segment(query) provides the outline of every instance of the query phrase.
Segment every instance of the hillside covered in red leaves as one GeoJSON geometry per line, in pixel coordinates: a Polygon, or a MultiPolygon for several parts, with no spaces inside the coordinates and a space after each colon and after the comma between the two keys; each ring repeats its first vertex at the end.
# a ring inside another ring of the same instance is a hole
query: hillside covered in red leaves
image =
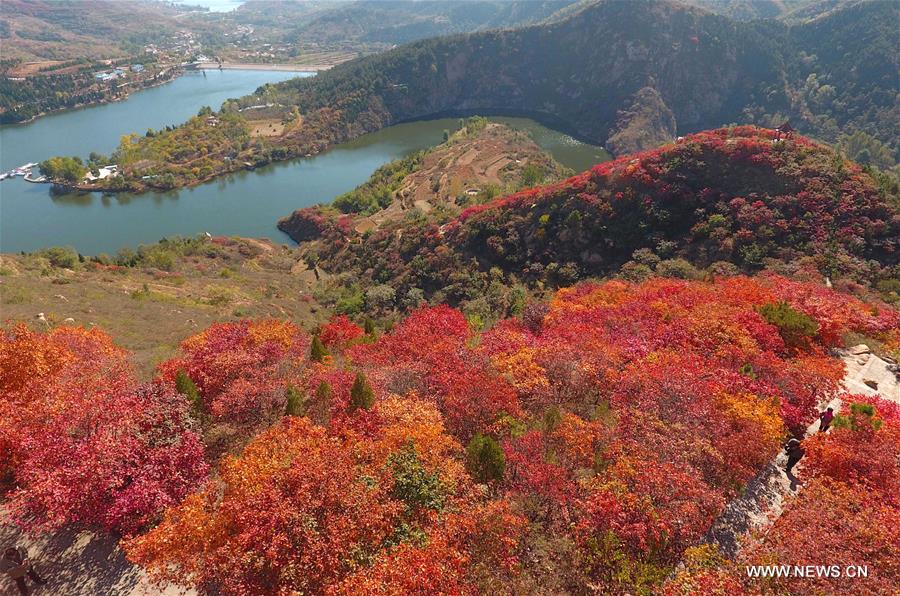
{"type": "Polygon", "coordinates": [[[588,277],[616,274],[635,281],[654,274],[697,279],[708,273],[754,272],[766,268],[790,275],[806,272],[835,279],[847,278],[865,285],[888,287],[898,276],[900,217],[897,192],[878,175],[840,157],[833,149],[799,136],[777,141],[772,130],[744,126],[713,130],[683,137],[675,143],[601,164],[561,183],[530,189],[467,209],[448,221],[399,222],[359,238],[352,235],[347,217],[330,220],[313,211],[294,213],[321,236],[314,248],[321,267],[334,272],[353,272],[355,282],[367,286],[386,283],[395,289],[395,299],[388,307],[400,306],[411,291],[464,307],[491,294],[492,282],[563,287],[588,277]]]}
{"type": "MultiPolygon", "coordinates": [[[[20,326],[0,336],[0,442],[9,508],[22,525],[41,528],[77,523],[121,534],[127,555],[157,578],[195,587],[203,594],[638,592],[695,593],[758,591],[767,586],[749,581],[736,565],[751,562],[795,564],[823,560],[870,565],[872,576],[853,585],[879,594],[899,581],[896,527],[900,420],[896,405],[880,399],[847,396],[833,431],[808,442],[804,486],[769,533],[748,538],[738,563],[725,562],[703,536],[724,507],[778,453],[784,440],[801,432],[817,415],[819,403],[839,394],[844,365],[829,352],[849,331],[870,338],[895,354],[900,350],[900,312],[883,303],[866,303],[822,286],[765,275],[696,281],[654,278],[638,283],[615,281],[575,285],[482,332],[475,332],[460,312],[447,306],[421,307],[389,331],[367,333],[345,317],[336,317],[311,337],[290,322],[256,321],[217,324],[186,340],[149,383],[136,380],[123,353],[102,332],[64,326],[41,334],[20,326]]],[[[821,580],[825,592],[846,586],[821,580]]],[[[798,590],[787,580],[773,588],[798,590]]]]}

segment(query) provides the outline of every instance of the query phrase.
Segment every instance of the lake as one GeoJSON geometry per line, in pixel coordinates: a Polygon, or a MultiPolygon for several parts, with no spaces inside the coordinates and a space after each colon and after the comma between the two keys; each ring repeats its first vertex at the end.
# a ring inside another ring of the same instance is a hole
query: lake
{"type": "MultiPolygon", "coordinates": [[[[340,145],[314,157],[273,164],[260,169],[233,174],[193,188],[161,193],[103,195],[99,193],[51,194],[49,185],[25,183],[21,178],[0,181],[0,252],[32,251],[51,246],[71,246],[83,254],[114,253],[123,247],[155,242],[166,236],[204,233],[268,238],[289,243],[290,239],[275,227],[277,220],[298,208],[328,201],[366,181],[378,166],[441,142],[443,130],[456,128],[456,118],[414,122],[397,125],[340,145]]],[[[124,101],[48,116],[26,125],[0,128],[0,168],[5,171],[28,162],[37,162],[53,155],[86,155],[92,151],[110,154],[123,134],[180,123],[206,105],[218,108],[225,99],[250,93],[260,85],[290,78],[298,73],[262,71],[219,70],[188,74],[163,86],[136,93],[124,101]]],[[[491,118],[530,132],[538,144],[576,172],[609,158],[606,152],[524,118],[491,118]]]]}

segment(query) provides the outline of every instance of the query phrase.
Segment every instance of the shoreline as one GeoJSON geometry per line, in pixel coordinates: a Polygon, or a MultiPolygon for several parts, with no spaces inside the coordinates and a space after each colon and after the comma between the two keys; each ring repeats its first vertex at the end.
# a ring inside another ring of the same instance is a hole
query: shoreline
{"type": "MultiPolygon", "coordinates": [[[[132,94],[151,89],[173,82],[188,72],[196,72],[202,70],[219,70],[219,65],[215,63],[205,63],[193,68],[187,67],[177,67],[174,75],[169,78],[157,81],[135,88],[118,97],[105,98],[99,101],[87,103],[82,103],[58,109],[41,112],[24,121],[0,124],[0,128],[23,126],[30,124],[44,117],[117,102],[127,100],[132,94]]],[[[335,65],[314,65],[299,67],[299,65],[277,64],[227,63],[223,63],[220,70],[250,70],[292,72],[317,72],[327,70],[335,65]]]]}
{"type": "MultiPolygon", "coordinates": [[[[392,122],[372,130],[367,130],[356,135],[330,141],[305,154],[290,154],[284,157],[271,159],[263,163],[232,161],[228,168],[193,180],[187,183],[181,183],[169,188],[163,188],[142,180],[129,180],[124,187],[113,188],[96,187],[89,185],[74,186],[65,184],[57,185],[79,192],[128,193],[138,195],[149,192],[169,192],[196,187],[230,175],[254,170],[275,164],[315,157],[345,143],[392,126],[414,122],[425,121],[447,117],[448,112],[441,112],[417,118],[392,122]]],[[[518,116],[511,112],[500,110],[489,110],[487,118],[497,114],[528,118],[543,126],[570,136],[582,142],[593,144],[590,140],[584,141],[560,128],[554,126],[549,122],[538,120],[535,113],[518,112],[518,116]]],[[[451,112],[456,115],[460,115],[464,112],[451,112]]],[[[609,153],[613,160],[614,155],[609,153]]]]}
{"type": "Polygon", "coordinates": [[[121,101],[127,100],[132,94],[151,89],[170,83],[178,79],[185,73],[185,69],[176,69],[176,73],[171,77],[164,80],[153,81],[149,84],[138,87],[126,92],[121,96],[106,98],[96,102],[84,103],[39,113],[26,120],[15,122],[0,124],[0,128],[5,127],[12,127],[28,125],[44,117],[87,108],[104,105],[121,101]]]}
{"type": "Polygon", "coordinates": [[[317,72],[331,69],[335,65],[323,64],[325,65],[275,64],[243,63],[234,63],[224,62],[220,64],[215,62],[197,64],[193,69],[196,70],[251,70],[270,71],[293,72],[317,72]]]}

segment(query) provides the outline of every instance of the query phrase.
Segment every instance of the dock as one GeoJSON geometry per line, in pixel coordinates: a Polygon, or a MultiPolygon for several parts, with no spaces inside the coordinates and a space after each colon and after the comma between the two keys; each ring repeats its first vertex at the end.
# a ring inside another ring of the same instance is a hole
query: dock
{"type": "Polygon", "coordinates": [[[40,165],[37,163],[31,162],[18,167],[11,170],[7,172],[0,174],[0,180],[17,177],[25,177],[29,176],[31,172],[34,167],[40,165]]]}

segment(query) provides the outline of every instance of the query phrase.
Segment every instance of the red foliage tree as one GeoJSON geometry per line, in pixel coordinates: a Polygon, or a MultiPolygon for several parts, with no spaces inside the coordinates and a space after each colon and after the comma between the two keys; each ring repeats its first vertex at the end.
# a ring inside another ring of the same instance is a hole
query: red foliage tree
{"type": "Polygon", "coordinates": [[[124,352],[112,346],[108,337],[99,332],[65,327],[42,335],[20,328],[0,339],[2,358],[18,362],[5,371],[2,381],[5,387],[0,434],[17,487],[9,496],[8,506],[15,520],[29,527],[54,527],[71,522],[127,533],[135,532],[156,519],[162,509],[181,500],[207,473],[202,444],[189,417],[186,399],[159,384],[139,385],[131,378],[124,352]]]}
{"type": "Polygon", "coordinates": [[[842,577],[792,577],[747,581],[752,589],[768,592],[802,593],[857,593],[888,594],[894,591],[900,578],[900,530],[896,522],[900,513],[897,507],[873,498],[871,492],[863,484],[838,482],[827,478],[816,478],[809,482],[760,541],[752,541],[743,548],[741,562],[746,564],[781,565],[838,565],[842,577]],[[865,578],[848,577],[843,571],[850,565],[867,566],[870,575],[865,578]]]}
{"type": "Polygon", "coordinates": [[[332,349],[343,350],[355,340],[363,336],[365,331],[362,328],[355,324],[345,315],[338,315],[330,320],[326,325],[322,326],[319,337],[322,342],[327,348],[332,349]]]}
{"type": "Polygon", "coordinates": [[[377,552],[392,532],[402,506],[389,498],[386,485],[377,482],[378,472],[363,465],[351,442],[330,436],[304,418],[289,417],[251,442],[239,458],[226,460],[220,472],[225,493],[219,498],[216,485],[188,497],[183,503],[167,512],[164,521],[149,533],[125,544],[130,559],[145,566],[153,577],[201,586],[208,591],[220,590],[229,593],[281,593],[286,591],[321,592],[353,571],[359,563],[377,552]]]}
{"type": "Polygon", "coordinates": [[[291,370],[303,364],[309,344],[309,337],[291,323],[270,320],[215,324],[201,333],[186,340],[181,345],[180,355],[159,365],[160,376],[165,382],[174,384],[178,372],[185,372],[197,386],[205,407],[216,419],[243,424],[253,424],[270,419],[284,411],[285,393],[291,370]]]}

